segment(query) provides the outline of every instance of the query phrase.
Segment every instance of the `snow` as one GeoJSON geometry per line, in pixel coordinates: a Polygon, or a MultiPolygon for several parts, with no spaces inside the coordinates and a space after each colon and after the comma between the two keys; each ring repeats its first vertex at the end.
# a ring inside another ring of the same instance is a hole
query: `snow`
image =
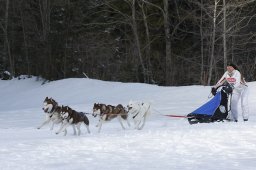
{"type": "Polygon", "coordinates": [[[45,170],[80,170],[84,169],[91,170],[140,170],[170,169],[195,170],[199,169],[210,170],[222,169],[229,170],[238,170],[242,169],[253,170],[256,166],[256,115],[256,97],[255,92],[256,82],[249,82],[250,92],[249,98],[250,116],[249,122],[243,122],[240,114],[238,123],[230,122],[220,122],[204,124],[189,125],[185,118],[171,118],[162,115],[170,114],[186,115],[205,103],[208,99],[211,87],[205,86],[163,87],[137,83],[110,82],[88,79],[67,79],[55,81],[41,85],[42,81],[36,81],[36,78],[18,80],[14,79],[8,81],[0,80],[0,166],[1,170],[26,170],[30,169],[45,170]],[[115,105],[120,104],[127,105],[130,100],[149,102],[152,104],[152,113],[149,117],[143,130],[136,130],[132,127],[122,130],[117,119],[102,125],[101,133],[97,133],[97,119],[89,115],[91,135],[87,133],[84,125],[81,136],[74,136],[72,128],[68,128],[67,137],[62,134],[56,135],[55,132],[60,128],[57,124],[51,132],[50,125],[46,125],[40,130],[36,129],[45,119],[42,109],[43,101],[46,96],[53,97],[59,104],[68,105],[76,110],[91,113],[94,103],[103,103],[115,105]]]}

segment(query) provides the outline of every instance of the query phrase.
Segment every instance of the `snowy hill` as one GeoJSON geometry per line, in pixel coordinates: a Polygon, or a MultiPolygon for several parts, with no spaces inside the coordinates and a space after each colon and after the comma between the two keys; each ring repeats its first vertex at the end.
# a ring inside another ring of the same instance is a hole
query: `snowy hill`
{"type": "Polygon", "coordinates": [[[256,82],[249,83],[250,91],[249,99],[250,113],[249,122],[243,122],[240,114],[238,123],[228,122],[221,122],[206,124],[189,125],[186,119],[165,117],[164,114],[186,115],[207,101],[210,90],[209,86],[160,87],[159,86],[136,83],[109,82],[89,79],[69,79],[54,81],[43,85],[34,78],[29,79],[4,81],[0,79],[0,94],[1,98],[0,105],[0,170],[34,169],[51,170],[55,169],[70,170],[78,170],[82,169],[93,170],[99,169],[112,170],[116,169],[129,170],[143,169],[148,170],[155,169],[174,170],[178,169],[187,170],[196,170],[200,169],[209,170],[221,169],[230,170],[238,170],[242,169],[253,170],[256,166],[256,135],[255,131],[256,125],[256,87],[256,82]],[[97,133],[97,119],[89,115],[91,134],[87,134],[85,127],[82,127],[82,136],[73,136],[72,128],[68,127],[68,136],[56,135],[57,125],[51,132],[49,124],[38,130],[37,128],[45,118],[42,109],[42,102],[46,96],[52,97],[57,100],[59,104],[68,105],[76,110],[91,113],[94,103],[104,103],[113,105],[120,104],[127,105],[130,100],[147,101],[152,103],[152,112],[143,130],[139,131],[129,127],[124,131],[117,120],[103,124],[101,133],[97,133]]]}

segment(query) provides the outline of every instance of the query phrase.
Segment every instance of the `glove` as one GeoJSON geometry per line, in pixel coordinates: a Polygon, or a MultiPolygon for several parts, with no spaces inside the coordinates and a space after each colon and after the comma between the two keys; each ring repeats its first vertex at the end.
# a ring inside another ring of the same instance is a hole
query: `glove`
{"type": "Polygon", "coordinates": [[[212,95],[214,95],[215,97],[217,90],[217,89],[213,87],[212,87],[211,91],[212,95]]]}

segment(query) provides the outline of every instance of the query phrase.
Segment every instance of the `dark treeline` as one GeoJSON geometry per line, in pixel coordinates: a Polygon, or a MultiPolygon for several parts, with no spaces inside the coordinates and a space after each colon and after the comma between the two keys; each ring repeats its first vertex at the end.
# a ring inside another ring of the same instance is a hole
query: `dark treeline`
{"type": "Polygon", "coordinates": [[[117,0],[0,0],[0,73],[7,71],[14,77],[21,75],[31,75],[40,76],[48,80],[54,80],[72,77],[87,77],[104,80],[128,82],[140,82],[164,85],[182,85],[197,84],[210,85],[222,76],[228,62],[236,63],[248,81],[256,81],[256,50],[255,46],[256,40],[256,0],[250,0],[117,0]]]}

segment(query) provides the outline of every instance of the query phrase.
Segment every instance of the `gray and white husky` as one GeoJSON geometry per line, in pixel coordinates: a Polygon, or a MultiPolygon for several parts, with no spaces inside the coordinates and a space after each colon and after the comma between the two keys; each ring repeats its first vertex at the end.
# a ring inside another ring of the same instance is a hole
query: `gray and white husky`
{"type": "MultiPolygon", "coordinates": [[[[63,123],[63,119],[62,119],[60,114],[61,110],[61,108],[56,101],[52,98],[50,98],[46,97],[43,103],[43,108],[42,108],[45,113],[46,118],[44,122],[38,127],[36,128],[38,129],[42,128],[45,125],[51,122],[52,122],[52,124],[50,129],[53,130],[55,124],[61,124],[63,123]]],[[[76,135],[76,131],[74,127],[73,126],[74,134],[75,135],[76,135]]],[[[66,129],[65,131],[64,129],[64,135],[68,134],[67,133],[66,129]]]]}

